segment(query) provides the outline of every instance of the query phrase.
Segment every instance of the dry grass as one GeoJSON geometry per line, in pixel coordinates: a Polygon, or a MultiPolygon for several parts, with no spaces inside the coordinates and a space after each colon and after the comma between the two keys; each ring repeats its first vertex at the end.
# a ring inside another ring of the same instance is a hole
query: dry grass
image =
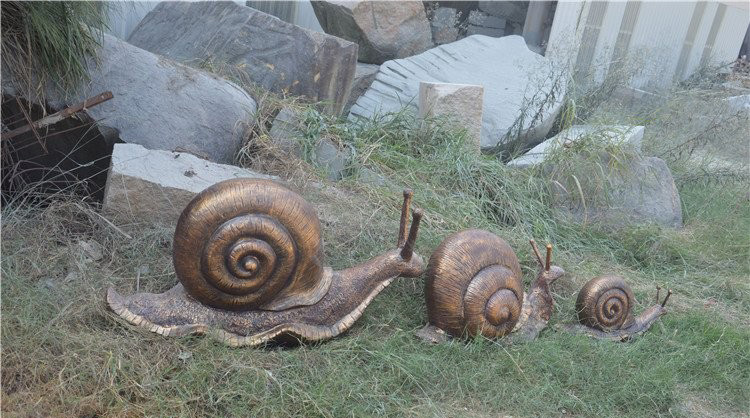
{"type": "MultiPolygon", "coordinates": [[[[565,223],[547,207],[539,171],[520,175],[492,159],[466,156],[461,150],[461,134],[402,118],[358,128],[336,120],[313,132],[303,132],[300,140],[313,140],[321,134],[353,146],[365,163],[388,175],[394,186],[381,188],[350,181],[332,184],[321,178],[309,162],[287,158],[258,142],[249,146],[246,163],[280,175],[316,207],[322,223],[327,263],[337,269],[365,260],[395,245],[401,187],[409,186],[415,189],[415,204],[427,210],[416,251],[426,257],[446,235],[461,228],[484,227],[503,236],[518,251],[527,284],[535,273],[527,238],[554,241],[555,259],[569,274],[555,284],[556,310],[551,326],[535,342],[506,347],[483,339],[429,347],[412,335],[426,320],[421,279],[398,280],[379,296],[349,333],[325,343],[294,348],[231,349],[202,337],[166,338],[132,327],[108,311],[103,295],[110,284],[123,292],[164,291],[176,283],[171,261],[172,225],[149,224],[136,219],[117,223],[130,239],[72,198],[60,198],[45,209],[5,207],[2,214],[2,412],[8,416],[367,416],[742,416],[750,411],[747,389],[750,385],[750,225],[747,176],[724,177],[711,165],[699,164],[684,155],[732,156],[727,147],[750,147],[746,127],[732,123],[713,131],[708,123],[689,125],[676,102],[665,101],[640,110],[613,102],[614,111],[593,113],[595,123],[645,123],[648,153],[684,144],[663,154],[676,174],[686,219],[681,231],[645,226],[614,231],[565,223]],[[575,293],[590,277],[607,272],[625,275],[638,300],[637,313],[652,302],[657,284],[674,288],[669,314],[644,336],[630,343],[614,344],[558,332],[554,325],[574,320],[575,293]],[[95,241],[103,247],[101,260],[88,260],[77,247],[80,240],[95,241]]],[[[670,98],[707,115],[714,103],[706,95],[677,95],[670,98]]],[[[738,173],[747,172],[748,160],[725,158],[738,173]]]]}

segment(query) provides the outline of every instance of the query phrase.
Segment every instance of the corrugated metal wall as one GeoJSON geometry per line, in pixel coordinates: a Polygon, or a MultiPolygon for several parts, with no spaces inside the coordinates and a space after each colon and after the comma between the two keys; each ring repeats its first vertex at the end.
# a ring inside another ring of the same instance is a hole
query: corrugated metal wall
{"type": "Polygon", "coordinates": [[[601,82],[609,71],[626,62],[638,63],[638,74],[634,77],[631,87],[650,90],[669,86],[673,81],[685,79],[703,65],[717,65],[732,62],[737,56],[750,20],[750,6],[746,3],[629,1],[625,2],[611,1],[603,2],[587,1],[583,3],[558,2],[557,8],[550,37],[547,55],[562,62],[573,54],[576,67],[576,77],[581,80],[584,75],[596,82],[601,82]]]}

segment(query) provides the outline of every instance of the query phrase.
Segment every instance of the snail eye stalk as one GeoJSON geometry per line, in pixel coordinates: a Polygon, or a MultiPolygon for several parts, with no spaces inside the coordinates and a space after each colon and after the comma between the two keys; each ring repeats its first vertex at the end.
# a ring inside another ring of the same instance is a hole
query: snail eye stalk
{"type": "Polygon", "coordinates": [[[408,222],[408,216],[413,193],[412,189],[405,189],[403,192],[403,201],[400,222],[397,247],[401,247],[404,245],[406,238],[406,230],[408,222]]]}
{"type": "Polygon", "coordinates": [[[413,254],[414,246],[416,240],[419,227],[423,213],[422,209],[415,209],[412,214],[413,218],[408,237],[405,242],[402,250],[400,254],[403,260],[410,260],[413,254]]]}
{"type": "Polygon", "coordinates": [[[552,244],[547,244],[546,249],[546,258],[545,271],[549,271],[551,266],[552,244]]]}
{"type": "Polygon", "coordinates": [[[532,247],[534,253],[539,264],[543,269],[545,265],[542,258],[538,248],[535,241],[536,240],[530,239],[530,243],[532,247]]]}
{"type": "Polygon", "coordinates": [[[667,290],[667,294],[664,300],[661,305],[662,307],[666,307],[665,306],[672,293],[672,291],[673,290],[669,289],[667,290]]]}

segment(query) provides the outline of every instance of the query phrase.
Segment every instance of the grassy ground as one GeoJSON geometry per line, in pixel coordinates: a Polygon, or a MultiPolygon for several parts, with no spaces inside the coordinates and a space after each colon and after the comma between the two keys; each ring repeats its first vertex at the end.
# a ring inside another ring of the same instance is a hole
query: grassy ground
{"type": "MultiPolygon", "coordinates": [[[[321,119],[313,112],[302,142],[326,137],[353,145],[361,162],[388,176],[394,187],[375,188],[350,180],[333,185],[321,180],[315,169],[302,161],[265,161],[265,167],[281,175],[318,209],[323,226],[327,261],[336,270],[367,259],[395,245],[401,187],[415,188],[415,203],[427,212],[416,251],[426,257],[448,233],[467,227],[489,228],[510,242],[522,261],[527,287],[536,268],[527,241],[530,237],[555,244],[554,261],[569,273],[554,285],[556,312],[548,329],[533,343],[510,346],[484,340],[427,346],[413,335],[426,321],[422,279],[399,279],[379,296],[349,333],[325,343],[294,348],[230,349],[203,337],[165,338],[130,326],[109,311],[103,299],[107,287],[114,284],[120,292],[164,291],[176,283],[171,262],[171,226],[119,221],[118,227],[132,236],[129,240],[86,207],[67,199],[40,210],[5,209],[2,215],[2,412],[8,416],[475,416],[744,416],[750,414],[750,198],[748,194],[748,126],[730,120],[720,129],[708,129],[716,101],[694,89],[648,105],[613,103],[590,120],[646,124],[646,152],[668,160],[680,189],[686,226],[678,231],[646,226],[614,231],[568,224],[550,208],[543,171],[515,172],[490,158],[476,158],[463,152],[460,133],[402,118],[358,128],[321,119]],[[617,344],[568,335],[553,325],[573,321],[576,293],[588,279],[606,272],[625,275],[639,302],[636,314],[653,302],[656,284],[674,289],[667,315],[640,339],[617,344]],[[104,248],[102,260],[89,261],[75,245],[80,239],[98,241],[104,248]]],[[[252,151],[242,155],[252,163],[252,151]]]]}

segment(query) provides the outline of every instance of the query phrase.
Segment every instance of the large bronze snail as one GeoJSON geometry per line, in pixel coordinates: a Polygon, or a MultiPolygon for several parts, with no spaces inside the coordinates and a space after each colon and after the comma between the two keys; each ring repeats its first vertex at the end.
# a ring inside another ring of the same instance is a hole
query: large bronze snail
{"type": "Polygon", "coordinates": [[[271,341],[300,340],[317,341],[335,337],[351,327],[371,301],[397,277],[419,277],[424,271],[423,259],[413,251],[422,212],[414,209],[412,226],[406,234],[411,197],[411,191],[405,191],[397,247],[358,266],[339,271],[324,266],[321,238],[321,226],[315,211],[302,197],[273,181],[250,179],[234,179],[215,184],[197,195],[185,209],[178,221],[174,238],[174,267],[180,283],[163,294],[140,293],[124,298],[111,287],[106,297],[113,311],[131,323],[163,335],[180,336],[195,333],[207,333],[232,346],[255,346],[271,341]]]}
{"type": "Polygon", "coordinates": [[[515,330],[518,336],[526,340],[534,339],[549,321],[554,303],[548,287],[565,273],[561,267],[551,265],[552,246],[547,246],[546,263],[542,258],[533,240],[530,241],[541,269],[526,298],[523,290],[521,269],[516,254],[503,239],[486,230],[472,229],[455,233],[444,240],[433,253],[428,264],[425,292],[429,325],[418,332],[418,336],[435,343],[443,339],[439,335],[443,332],[455,337],[473,337],[479,335],[492,339],[505,336],[515,330]]]}

